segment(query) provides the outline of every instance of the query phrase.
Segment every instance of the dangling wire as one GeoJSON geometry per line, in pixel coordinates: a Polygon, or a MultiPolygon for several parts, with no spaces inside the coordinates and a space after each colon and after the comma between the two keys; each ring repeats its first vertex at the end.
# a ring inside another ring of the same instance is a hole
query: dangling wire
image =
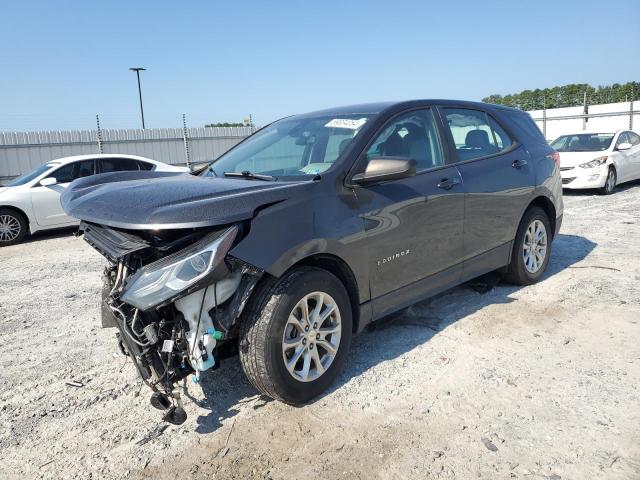
{"type": "Polygon", "coordinates": [[[207,286],[204,291],[199,312],[197,326],[194,333],[194,342],[192,348],[192,350],[190,356],[193,357],[193,354],[195,350],[196,343],[196,339],[198,335],[200,323],[201,323],[202,309],[203,311],[204,304],[209,286],[207,286]]]}

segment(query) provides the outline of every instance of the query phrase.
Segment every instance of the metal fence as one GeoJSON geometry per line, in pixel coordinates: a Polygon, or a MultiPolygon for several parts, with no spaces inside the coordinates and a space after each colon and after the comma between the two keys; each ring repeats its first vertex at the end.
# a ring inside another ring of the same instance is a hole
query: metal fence
{"type": "Polygon", "coordinates": [[[42,164],[53,159],[69,156],[99,153],[106,153],[138,155],[171,164],[191,164],[214,160],[243,139],[255,131],[255,127],[215,127],[185,128],[126,129],[24,132],[0,132],[0,178],[8,178],[27,173],[42,164]]]}

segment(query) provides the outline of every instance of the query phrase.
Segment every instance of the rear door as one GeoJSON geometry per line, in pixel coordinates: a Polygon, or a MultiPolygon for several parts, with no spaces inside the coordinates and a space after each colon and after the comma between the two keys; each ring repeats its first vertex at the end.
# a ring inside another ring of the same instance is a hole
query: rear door
{"type": "Polygon", "coordinates": [[[93,175],[95,172],[95,161],[92,159],[65,164],[52,172],[45,178],[55,178],[57,182],[55,185],[47,186],[42,186],[37,184],[31,188],[31,200],[36,222],[41,226],[62,226],[76,224],[76,220],[66,215],[63,210],[60,201],[60,194],[66,189],[70,182],[78,178],[93,175]]]}
{"type": "Polygon", "coordinates": [[[364,221],[369,256],[370,286],[374,317],[378,318],[391,311],[411,303],[415,299],[430,293],[430,289],[458,282],[461,272],[461,258],[463,253],[462,236],[464,208],[464,198],[460,174],[456,168],[447,166],[437,123],[437,117],[431,109],[423,108],[398,115],[386,123],[370,143],[361,162],[362,167],[371,159],[383,157],[413,158],[417,163],[417,174],[413,177],[357,187],[355,191],[364,221]],[[421,281],[427,278],[435,279],[426,283],[421,281]]]}
{"type": "Polygon", "coordinates": [[[455,153],[454,161],[462,176],[465,194],[464,251],[465,260],[463,276],[467,280],[508,263],[511,248],[522,212],[530,200],[535,184],[535,172],[527,150],[491,114],[479,109],[446,107],[440,109],[452,149],[455,153]]]}

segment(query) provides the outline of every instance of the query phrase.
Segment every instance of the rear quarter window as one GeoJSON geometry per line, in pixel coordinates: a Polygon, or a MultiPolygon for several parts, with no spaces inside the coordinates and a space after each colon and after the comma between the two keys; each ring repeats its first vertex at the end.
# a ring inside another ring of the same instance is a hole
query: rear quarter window
{"type": "Polygon", "coordinates": [[[142,161],[137,161],[137,163],[139,167],[140,170],[145,171],[149,171],[153,169],[154,167],[154,165],[150,163],[142,161]]]}
{"type": "Polygon", "coordinates": [[[523,143],[533,143],[545,145],[548,145],[547,141],[533,119],[527,114],[523,112],[499,111],[499,115],[506,120],[507,124],[519,140],[523,143]]]}

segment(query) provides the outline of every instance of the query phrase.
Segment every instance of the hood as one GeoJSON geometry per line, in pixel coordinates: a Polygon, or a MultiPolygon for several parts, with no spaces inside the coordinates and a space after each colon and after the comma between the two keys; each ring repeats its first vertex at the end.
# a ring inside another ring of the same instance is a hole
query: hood
{"type": "Polygon", "coordinates": [[[258,208],[285,200],[313,186],[313,180],[289,182],[265,182],[257,180],[206,177],[164,172],[116,172],[79,179],[71,183],[61,196],[62,207],[68,215],[84,221],[125,229],[167,229],[192,228],[221,225],[251,218],[258,208]]]}
{"type": "Polygon", "coordinates": [[[591,151],[589,152],[558,152],[560,156],[560,162],[561,168],[572,167],[585,163],[600,157],[610,155],[610,153],[606,151],[591,151]]]}

